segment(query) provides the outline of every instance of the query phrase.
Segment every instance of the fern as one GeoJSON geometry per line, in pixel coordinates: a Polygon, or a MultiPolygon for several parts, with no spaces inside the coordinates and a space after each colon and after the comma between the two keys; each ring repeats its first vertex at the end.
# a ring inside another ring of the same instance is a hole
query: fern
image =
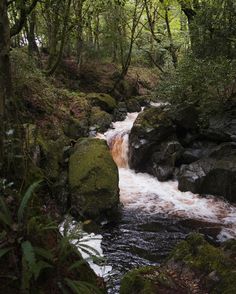
{"type": "Polygon", "coordinates": [[[101,292],[98,288],[91,284],[83,281],[77,281],[66,278],[65,277],[65,282],[68,287],[73,291],[73,293],[77,294],[81,294],[81,293],[85,294],[89,294],[94,293],[101,294],[101,292]]]}
{"type": "Polygon", "coordinates": [[[32,184],[27,190],[21,202],[20,206],[18,210],[18,223],[21,223],[23,220],[25,210],[29,201],[32,196],[34,191],[39,185],[42,181],[41,180],[32,184]]]}

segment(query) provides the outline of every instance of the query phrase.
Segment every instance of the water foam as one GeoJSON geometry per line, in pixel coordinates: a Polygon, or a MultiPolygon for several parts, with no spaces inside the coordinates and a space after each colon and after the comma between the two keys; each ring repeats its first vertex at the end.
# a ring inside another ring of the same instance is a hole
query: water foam
{"type": "Polygon", "coordinates": [[[179,192],[177,181],[160,182],[151,175],[143,173],[136,173],[128,167],[128,137],[134,122],[139,113],[129,113],[124,121],[113,123],[112,129],[108,130],[103,136],[107,141],[114,159],[119,168],[119,172],[120,180],[119,184],[120,188],[120,197],[121,201],[125,207],[140,210],[152,214],[163,214],[174,217],[187,218],[218,224],[222,227],[222,231],[218,238],[222,240],[236,237],[236,207],[221,199],[212,196],[204,197],[188,192],[179,192]]]}

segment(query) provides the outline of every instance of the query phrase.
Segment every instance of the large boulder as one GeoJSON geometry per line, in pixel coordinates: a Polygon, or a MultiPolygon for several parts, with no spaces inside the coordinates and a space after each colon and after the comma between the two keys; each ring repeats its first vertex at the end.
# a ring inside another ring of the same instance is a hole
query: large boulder
{"type": "Polygon", "coordinates": [[[177,131],[177,126],[173,121],[173,113],[169,107],[152,107],[144,110],[138,117],[135,122],[130,134],[129,155],[129,162],[131,167],[137,171],[142,172],[147,172],[157,177],[161,182],[172,178],[175,173],[176,166],[180,159],[184,150],[178,139],[176,129],[177,131]]]}
{"type": "Polygon", "coordinates": [[[116,209],[119,202],[118,173],[118,169],[111,156],[107,145],[105,141],[93,138],[83,138],[78,141],[74,148],[74,151],[70,157],[69,162],[69,183],[71,191],[71,200],[72,212],[78,216],[96,218],[102,215],[108,215],[112,210],[116,209]]]}
{"type": "Polygon", "coordinates": [[[117,103],[116,103],[115,99],[108,94],[102,93],[91,93],[86,96],[88,100],[91,104],[93,106],[97,106],[101,108],[103,110],[109,113],[113,113],[114,109],[117,107],[117,103]]]}
{"type": "Polygon", "coordinates": [[[156,177],[161,181],[164,181],[170,179],[173,175],[175,171],[175,167],[176,163],[179,159],[181,156],[183,151],[183,147],[181,145],[178,141],[172,140],[174,141],[168,141],[156,146],[157,148],[150,158],[150,162],[148,166],[147,167],[147,171],[156,177]]]}
{"type": "Polygon", "coordinates": [[[139,115],[134,124],[129,137],[129,162],[131,167],[137,171],[146,171],[150,161],[151,156],[158,150],[158,145],[162,144],[163,141],[167,141],[167,139],[172,139],[175,133],[175,127],[172,122],[167,111],[165,111],[161,108],[152,107],[147,109],[140,114],[139,115]]]}
{"type": "Polygon", "coordinates": [[[230,201],[236,202],[236,145],[228,143],[229,144],[223,144],[213,150],[209,156],[209,157],[199,160],[189,165],[183,165],[181,168],[178,179],[179,181],[179,189],[182,191],[190,191],[194,193],[209,194],[223,196],[230,201]]]}
{"type": "Polygon", "coordinates": [[[228,111],[225,111],[224,114],[220,114],[212,116],[209,119],[209,124],[207,128],[201,130],[200,132],[202,137],[205,138],[210,139],[213,141],[220,143],[225,142],[229,142],[233,141],[236,142],[236,120],[235,115],[236,111],[236,107],[235,107],[228,111]]]}

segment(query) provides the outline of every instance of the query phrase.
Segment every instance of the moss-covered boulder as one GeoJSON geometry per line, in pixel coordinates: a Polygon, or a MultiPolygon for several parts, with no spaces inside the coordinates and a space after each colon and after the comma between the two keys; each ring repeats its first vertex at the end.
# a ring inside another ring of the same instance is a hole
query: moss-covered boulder
{"type": "Polygon", "coordinates": [[[81,119],[81,120],[71,117],[66,120],[63,129],[66,136],[72,139],[78,140],[77,139],[88,135],[89,129],[89,122],[87,118],[81,119]]]}
{"type": "Polygon", "coordinates": [[[134,270],[125,275],[121,283],[121,294],[129,294],[133,293],[137,294],[182,293],[202,293],[231,294],[236,293],[236,272],[235,249],[235,241],[231,241],[218,248],[211,245],[204,239],[202,235],[196,234],[191,234],[186,240],[181,242],[173,251],[166,262],[159,267],[146,267],[134,270]]]}
{"type": "Polygon", "coordinates": [[[100,109],[100,107],[92,107],[90,115],[90,130],[92,127],[92,129],[97,131],[100,132],[105,132],[110,126],[112,122],[112,116],[108,113],[100,109]]]}
{"type": "Polygon", "coordinates": [[[83,138],[78,141],[74,148],[74,151],[69,160],[69,183],[71,190],[71,198],[72,212],[80,216],[84,216],[94,218],[96,218],[104,214],[107,215],[116,208],[119,202],[118,173],[117,167],[112,158],[107,145],[105,141],[93,138],[83,138]]]}
{"type": "Polygon", "coordinates": [[[103,93],[91,93],[87,95],[87,97],[88,101],[94,106],[98,106],[99,107],[103,110],[107,112],[112,113],[116,107],[117,105],[117,104],[114,98],[107,94],[103,93]]]}

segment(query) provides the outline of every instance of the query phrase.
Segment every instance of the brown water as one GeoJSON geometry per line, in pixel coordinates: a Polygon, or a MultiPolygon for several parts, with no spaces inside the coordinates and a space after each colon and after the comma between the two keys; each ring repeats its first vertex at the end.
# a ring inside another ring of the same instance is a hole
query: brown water
{"type": "Polygon", "coordinates": [[[151,175],[143,173],[136,173],[128,167],[128,147],[129,133],[136,118],[139,113],[133,113],[128,115],[125,121],[119,122],[115,122],[112,129],[99,137],[106,139],[110,147],[113,158],[119,168],[120,201],[123,205],[120,219],[115,223],[104,226],[102,246],[109,265],[111,265],[113,269],[109,276],[109,291],[114,294],[118,292],[120,279],[123,274],[132,268],[144,265],[152,265],[159,264],[168,254],[172,248],[190,232],[196,229],[205,233],[209,239],[216,242],[236,237],[236,207],[221,199],[212,196],[204,197],[188,192],[180,192],[178,189],[178,183],[174,181],[164,182],[160,182],[151,175]]]}

